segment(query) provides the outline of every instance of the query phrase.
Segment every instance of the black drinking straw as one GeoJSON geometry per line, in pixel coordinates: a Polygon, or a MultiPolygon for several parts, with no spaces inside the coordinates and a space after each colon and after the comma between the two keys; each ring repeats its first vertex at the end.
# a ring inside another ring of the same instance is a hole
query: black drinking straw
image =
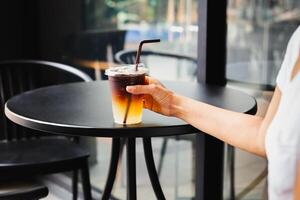
{"type": "Polygon", "coordinates": [[[142,49],[143,44],[146,43],[155,43],[160,42],[160,39],[154,39],[150,40],[144,40],[140,42],[138,50],[136,56],[135,65],[136,63],[136,71],[138,71],[138,65],[140,62],[140,56],[142,49]]]}
{"type": "MultiPolygon", "coordinates": [[[[150,40],[144,40],[140,42],[138,50],[136,55],[136,59],[135,62],[136,66],[135,70],[138,71],[138,66],[140,62],[140,56],[142,49],[144,43],[155,43],[160,42],[160,39],[154,39],[150,40]]],[[[123,124],[126,124],[127,119],[129,111],[129,110],[131,103],[132,95],[130,94],[128,94],[128,102],[126,108],[125,115],[124,117],[123,124]]]]}

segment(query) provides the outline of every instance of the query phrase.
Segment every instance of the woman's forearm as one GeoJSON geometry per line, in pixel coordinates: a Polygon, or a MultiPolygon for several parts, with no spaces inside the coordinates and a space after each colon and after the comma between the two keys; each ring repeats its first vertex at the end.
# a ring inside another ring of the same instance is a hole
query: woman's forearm
{"type": "Polygon", "coordinates": [[[155,112],[168,116],[172,116],[177,117],[183,120],[202,131],[211,135],[227,143],[258,155],[265,156],[265,137],[268,127],[276,113],[281,97],[281,90],[276,86],[275,91],[266,114],[263,118],[230,111],[220,108],[182,96],[178,95],[164,87],[157,80],[146,77],[149,84],[147,85],[128,86],[127,91],[133,94],[144,94],[144,107],[155,112]]]}
{"type": "Polygon", "coordinates": [[[256,154],[261,156],[265,156],[264,139],[260,134],[264,134],[260,130],[261,125],[263,120],[261,117],[244,114],[226,110],[182,96],[174,94],[174,96],[171,105],[172,115],[181,119],[185,121],[198,129],[219,139],[225,142],[237,147],[256,154]]]}

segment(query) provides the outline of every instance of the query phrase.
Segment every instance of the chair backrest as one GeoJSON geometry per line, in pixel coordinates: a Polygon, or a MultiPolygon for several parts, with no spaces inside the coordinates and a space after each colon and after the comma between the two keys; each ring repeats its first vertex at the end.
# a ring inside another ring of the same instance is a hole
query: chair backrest
{"type": "Polygon", "coordinates": [[[29,134],[27,129],[21,127],[16,125],[8,120],[5,116],[4,111],[4,106],[6,101],[11,97],[26,91],[41,87],[59,84],[75,82],[86,81],[91,81],[90,77],[82,72],[70,66],[58,63],[45,61],[31,60],[14,60],[10,61],[1,61],[0,64],[0,131],[0,141],[3,140],[9,141],[22,139],[31,138],[33,134],[29,134]]]}
{"type": "MultiPolygon", "coordinates": [[[[180,72],[183,68],[188,69],[189,76],[195,78],[197,73],[197,59],[189,56],[181,55],[177,54],[160,52],[155,52],[146,50],[141,52],[141,56],[140,58],[141,62],[142,62],[147,65],[152,66],[154,60],[165,60],[164,64],[167,61],[175,60],[177,62],[168,62],[168,65],[175,65],[175,66],[171,66],[174,70],[176,66],[180,72]],[[149,59],[152,58],[153,56],[153,59],[149,59]]],[[[121,50],[123,51],[119,51],[115,56],[115,59],[118,63],[123,64],[135,64],[136,52],[135,50],[121,50]]],[[[165,66],[156,66],[159,67],[167,67],[165,66]]]]}

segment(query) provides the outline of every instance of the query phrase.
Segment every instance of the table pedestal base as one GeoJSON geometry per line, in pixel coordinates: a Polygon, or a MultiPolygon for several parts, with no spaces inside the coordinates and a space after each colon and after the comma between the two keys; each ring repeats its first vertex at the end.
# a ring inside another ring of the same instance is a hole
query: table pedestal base
{"type": "MultiPolygon", "coordinates": [[[[136,153],[135,138],[126,138],[126,145],[127,149],[126,153],[127,159],[127,200],[137,200],[136,189],[136,153]]],[[[151,138],[144,138],[143,143],[145,159],[147,167],[148,174],[150,178],[151,184],[157,198],[161,200],[166,200],[162,190],[158,177],[153,157],[152,148],[151,138]]],[[[117,170],[117,166],[119,161],[121,151],[120,148],[121,145],[120,138],[113,138],[112,145],[112,150],[109,171],[105,187],[102,197],[102,200],[108,200],[110,197],[112,189],[115,179],[117,170]]]]}

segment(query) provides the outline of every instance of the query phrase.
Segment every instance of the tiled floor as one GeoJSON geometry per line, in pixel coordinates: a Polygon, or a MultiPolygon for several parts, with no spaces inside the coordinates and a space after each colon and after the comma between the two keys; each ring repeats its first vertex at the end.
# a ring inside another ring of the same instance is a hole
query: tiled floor
{"type": "MultiPolygon", "coordinates": [[[[182,197],[191,197],[194,192],[193,189],[193,185],[191,179],[191,170],[189,170],[189,163],[179,164],[178,175],[177,173],[178,189],[176,196],[175,183],[175,171],[174,167],[175,155],[172,156],[169,151],[165,167],[164,167],[161,180],[165,194],[168,199],[176,199],[175,196],[182,197]]],[[[237,194],[247,186],[265,167],[265,160],[263,159],[237,149],[236,152],[236,190],[237,194]]],[[[140,173],[138,173],[139,178],[138,181],[138,199],[155,199],[147,176],[144,169],[145,166],[140,165],[139,169],[140,173]]],[[[50,195],[46,199],[48,200],[71,199],[71,195],[63,189],[56,186],[56,187],[51,184],[50,191],[50,195]],[[59,198],[56,196],[61,196],[63,193],[63,198],[59,198]]],[[[126,190],[125,189],[125,180],[124,173],[121,173],[115,188],[113,194],[121,199],[125,199],[126,190]]],[[[103,188],[104,181],[105,173],[100,173],[98,166],[92,170],[91,176],[95,185],[100,185],[97,187],[103,188]]],[[[252,200],[261,199],[263,188],[264,190],[264,181],[242,199],[252,200]]],[[[188,154],[182,148],[178,157],[179,160],[188,154]]],[[[185,144],[180,144],[181,146],[185,146],[185,144]]]]}

